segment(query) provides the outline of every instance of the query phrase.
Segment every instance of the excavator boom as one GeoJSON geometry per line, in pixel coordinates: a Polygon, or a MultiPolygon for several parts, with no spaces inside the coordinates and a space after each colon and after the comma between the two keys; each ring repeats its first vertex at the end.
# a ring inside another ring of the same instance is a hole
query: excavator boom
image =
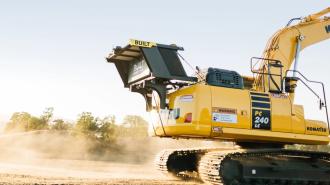
{"type": "MultiPolygon", "coordinates": [[[[305,48],[330,38],[330,17],[323,16],[330,13],[330,7],[317,13],[309,15],[304,18],[296,18],[291,20],[287,26],[282,29],[278,31],[272,36],[268,42],[263,54],[263,58],[281,61],[281,63],[283,66],[282,70],[285,72],[290,69],[291,65],[295,60],[295,66],[294,70],[297,70],[298,66],[299,53],[305,48]],[[300,20],[299,24],[291,25],[290,24],[293,20],[300,20]]],[[[275,82],[269,82],[267,75],[260,74],[257,77],[254,84],[256,89],[260,91],[268,91],[276,88],[272,87],[276,84],[281,84],[281,79],[275,79],[275,82]]],[[[267,70],[267,65],[264,61],[260,66],[259,71],[267,70]]],[[[274,70],[273,73],[277,73],[274,70]]]]}

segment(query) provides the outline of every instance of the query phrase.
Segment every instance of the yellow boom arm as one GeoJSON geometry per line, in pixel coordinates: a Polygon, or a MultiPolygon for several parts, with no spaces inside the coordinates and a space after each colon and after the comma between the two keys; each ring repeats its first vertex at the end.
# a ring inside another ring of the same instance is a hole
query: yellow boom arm
{"type": "MultiPolygon", "coordinates": [[[[330,7],[316,13],[308,16],[304,18],[300,19],[301,20],[298,24],[290,26],[289,24],[285,27],[274,34],[268,42],[263,54],[263,58],[278,60],[282,62],[283,67],[282,69],[284,73],[289,70],[294,60],[295,60],[295,70],[298,63],[299,52],[305,48],[309,46],[330,38],[330,17],[322,17],[326,14],[330,12],[330,7]]],[[[254,86],[256,90],[263,91],[264,89],[268,91],[274,83],[269,83],[269,79],[267,75],[261,74],[255,78],[254,86]]],[[[267,71],[267,65],[265,62],[260,65],[259,71],[267,71]]],[[[275,79],[277,84],[281,84],[280,79],[275,79]]]]}

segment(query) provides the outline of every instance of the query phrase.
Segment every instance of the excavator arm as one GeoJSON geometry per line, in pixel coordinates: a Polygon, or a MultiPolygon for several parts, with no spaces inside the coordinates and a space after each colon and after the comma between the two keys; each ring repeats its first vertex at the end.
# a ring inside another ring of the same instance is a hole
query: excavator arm
{"type": "MultiPolygon", "coordinates": [[[[280,30],[275,33],[268,42],[263,54],[262,58],[272,60],[280,61],[282,66],[281,70],[285,72],[290,69],[291,66],[295,61],[294,70],[297,70],[299,54],[303,49],[309,46],[330,38],[330,17],[325,17],[324,15],[330,12],[330,7],[316,13],[308,16],[304,18],[297,18],[293,19],[289,22],[287,26],[280,30]],[[290,25],[293,20],[301,20],[298,24],[294,25],[290,25]]],[[[255,79],[254,84],[254,88],[259,91],[269,91],[272,89],[277,89],[273,86],[278,86],[282,83],[280,78],[273,79],[269,78],[269,74],[259,73],[255,79]]],[[[269,67],[268,63],[264,60],[259,67],[258,71],[269,71],[269,73],[276,74],[279,69],[268,69],[269,67]]]]}

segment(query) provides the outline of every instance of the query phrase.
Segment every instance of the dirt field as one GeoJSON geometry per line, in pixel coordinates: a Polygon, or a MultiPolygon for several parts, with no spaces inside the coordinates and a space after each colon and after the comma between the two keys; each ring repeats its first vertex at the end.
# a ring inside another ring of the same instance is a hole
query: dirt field
{"type": "Polygon", "coordinates": [[[150,166],[148,165],[136,165],[93,161],[58,160],[39,159],[41,160],[27,161],[18,163],[14,161],[0,161],[0,184],[98,184],[139,185],[158,185],[162,184],[167,185],[196,185],[202,183],[196,182],[185,182],[172,177],[165,176],[159,173],[150,166]]]}
{"type": "Polygon", "coordinates": [[[167,148],[180,148],[195,147],[213,145],[212,143],[189,140],[183,141],[179,140],[154,138],[136,139],[122,139],[117,143],[124,149],[122,153],[113,151],[108,154],[95,157],[94,155],[90,156],[86,147],[91,144],[70,136],[56,133],[40,132],[42,133],[26,133],[20,134],[0,135],[0,184],[91,184],[146,185],[198,185],[202,184],[201,182],[183,181],[171,176],[165,176],[156,170],[153,162],[157,153],[161,150],[167,148]]]}

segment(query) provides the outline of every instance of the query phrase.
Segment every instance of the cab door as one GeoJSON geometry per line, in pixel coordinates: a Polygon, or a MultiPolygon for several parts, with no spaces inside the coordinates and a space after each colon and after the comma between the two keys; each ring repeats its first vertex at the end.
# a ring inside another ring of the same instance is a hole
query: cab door
{"type": "Polygon", "coordinates": [[[290,98],[287,95],[283,94],[270,94],[271,99],[272,111],[272,120],[273,124],[272,131],[279,132],[292,132],[292,121],[291,117],[292,113],[292,106],[290,98]]]}

